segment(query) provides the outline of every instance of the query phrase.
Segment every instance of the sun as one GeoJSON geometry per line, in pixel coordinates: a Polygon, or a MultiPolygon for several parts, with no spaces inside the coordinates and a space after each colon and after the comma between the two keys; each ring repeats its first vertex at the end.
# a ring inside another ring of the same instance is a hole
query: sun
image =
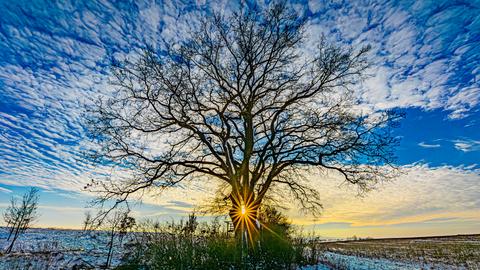
{"type": "Polygon", "coordinates": [[[245,216],[243,215],[245,215],[247,211],[246,212],[246,208],[244,204],[242,204],[241,207],[241,215],[245,216]]]}
{"type": "Polygon", "coordinates": [[[242,194],[237,194],[237,196],[234,196],[234,207],[230,213],[235,229],[235,231],[239,231],[244,232],[248,235],[249,240],[252,242],[254,241],[255,235],[257,235],[259,229],[258,227],[257,214],[259,206],[258,202],[255,202],[253,194],[247,194],[240,195],[242,194]]]}

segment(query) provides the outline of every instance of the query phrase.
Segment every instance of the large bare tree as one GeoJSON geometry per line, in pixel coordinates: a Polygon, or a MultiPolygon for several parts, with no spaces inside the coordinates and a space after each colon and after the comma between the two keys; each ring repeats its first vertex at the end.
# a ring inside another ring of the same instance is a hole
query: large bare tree
{"type": "Polygon", "coordinates": [[[362,113],[353,94],[368,66],[367,57],[368,47],[356,48],[336,46],[320,37],[314,47],[310,47],[312,39],[306,33],[306,22],[282,4],[272,4],[267,7],[244,6],[229,16],[214,14],[201,19],[187,36],[174,41],[164,50],[148,49],[134,61],[125,60],[114,65],[112,84],[118,92],[115,96],[100,100],[94,109],[90,124],[93,138],[102,147],[93,155],[105,164],[109,162],[135,172],[132,177],[122,180],[113,178],[108,181],[94,181],[89,187],[100,193],[100,203],[114,199],[116,204],[124,202],[133,194],[152,188],[163,189],[174,186],[189,179],[201,177],[207,181],[218,181],[222,187],[236,229],[245,228],[254,230],[258,207],[268,198],[274,198],[278,192],[290,194],[305,209],[317,212],[320,206],[318,191],[319,185],[303,177],[306,170],[315,168],[322,172],[335,171],[348,182],[365,191],[381,180],[391,178],[393,169],[393,147],[397,140],[390,134],[399,114],[379,110],[366,115],[362,113]]]}

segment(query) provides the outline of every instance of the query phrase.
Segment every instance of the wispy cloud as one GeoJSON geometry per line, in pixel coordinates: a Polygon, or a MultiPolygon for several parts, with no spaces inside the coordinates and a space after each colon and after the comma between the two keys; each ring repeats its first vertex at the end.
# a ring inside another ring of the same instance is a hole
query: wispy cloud
{"type": "Polygon", "coordinates": [[[478,66],[480,59],[480,41],[474,37],[480,35],[480,23],[477,15],[480,11],[480,6],[469,3],[448,2],[432,2],[418,1],[413,4],[403,1],[387,1],[387,3],[373,5],[364,1],[345,1],[340,4],[336,1],[309,1],[310,11],[321,16],[312,25],[311,36],[318,36],[319,31],[336,41],[347,41],[350,45],[371,44],[373,49],[370,60],[375,63],[370,72],[372,77],[366,80],[361,98],[375,108],[419,107],[428,110],[440,108],[450,111],[449,118],[456,119],[468,116],[480,103],[480,70],[478,66]]]}
{"type": "MultiPolygon", "coordinates": [[[[0,84],[2,88],[0,95],[0,181],[10,184],[34,183],[42,187],[81,188],[85,183],[85,173],[92,169],[80,159],[85,136],[83,123],[83,105],[99,93],[105,93],[112,90],[107,84],[109,58],[129,55],[146,42],[160,44],[165,40],[184,35],[196,14],[211,7],[227,12],[234,4],[227,1],[203,4],[174,2],[162,4],[143,2],[133,5],[94,1],[87,5],[80,1],[73,5],[45,1],[44,8],[33,7],[26,2],[15,4],[6,0],[0,6],[4,12],[0,19],[1,30],[0,48],[0,84]]],[[[365,82],[365,87],[360,91],[363,101],[377,108],[420,107],[425,109],[442,108],[450,111],[450,118],[461,118],[478,107],[480,75],[478,67],[480,60],[479,41],[474,39],[479,28],[475,16],[477,7],[465,4],[445,5],[424,5],[419,2],[412,6],[405,6],[396,2],[390,2],[384,5],[368,5],[359,1],[337,3],[310,1],[308,7],[299,8],[301,3],[291,2],[301,13],[310,8],[311,20],[309,26],[311,38],[315,38],[324,33],[336,40],[354,44],[373,44],[372,61],[375,68],[371,70],[373,76],[365,82]]],[[[461,149],[473,149],[462,142],[458,142],[461,149]]]]}
{"type": "Polygon", "coordinates": [[[480,141],[468,139],[462,139],[464,140],[458,139],[460,140],[455,140],[453,141],[454,145],[454,147],[458,150],[465,152],[480,151],[480,141]]]}
{"type": "MultiPolygon", "coordinates": [[[[82,159],[82,152],[87,144],[84,123],[84,107],[101,94],[109,94],[114,90],[107,84],[110,59],[131,56],[147,43],[159,46],[166,40],[185,35],[189,24],[195,23],[192,19],[196,13],[207,8],[209,4],[171,2],[163,4],[157,4],[149,1],[143,2],[121,4],[104,1],[92,1],[86,6],[82,1],[71,5],[59,3],[47,2],[31,5],[27,2],[8,2],[0,2],[0,8],[5,11],[0,20],[0,113],[0,183],[11,185],[32,185],[47,189],[62,189],[80,191],[95,172],[107,172],[108,168],[93,167],[82,159]]],[[[229,1],[219,2],[217,8],[225,7],[229,1]]]]}
{"type": "Polygon", "coordinates": [[[424,142],[420,142],[418,145],[421,147],[426,148],[438,148],[442,146],[439,144],[429,144],[424,142]]]}
{"type": "Polygon", "coordinates": [[[0,188],[0,192],[7,193],[12,193],[12,191],[8,189],[1,187],[0,188]]]}

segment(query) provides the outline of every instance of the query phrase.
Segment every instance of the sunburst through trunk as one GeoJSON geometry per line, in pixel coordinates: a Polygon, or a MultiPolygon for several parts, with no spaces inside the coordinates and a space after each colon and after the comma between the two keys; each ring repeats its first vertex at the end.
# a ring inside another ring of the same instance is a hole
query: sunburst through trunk
{"type": "Polygon", "coordinates": [[[229,212],[229,215],[233,223],[236,236],[243,234],[247,236],[248,241],[253,245],[258,236],[260,228],[260,224],[258,220],[258,212],[260,205],[260,201],[256,200],[253,192],[244,189],[241,191],[236,191],[231,193],[230,198],[232,206],[229,212]]]}

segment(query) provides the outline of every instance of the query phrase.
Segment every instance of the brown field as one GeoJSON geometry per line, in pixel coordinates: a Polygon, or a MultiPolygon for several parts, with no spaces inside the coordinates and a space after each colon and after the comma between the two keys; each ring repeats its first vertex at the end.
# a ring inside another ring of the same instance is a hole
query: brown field
{"type": "Polygon", "coordinates": [[[389,259],[393,261],[412,262],[418,263],[422,265],[443,265],[469,269],[480,269],[480,234],[474,235],[462,235],[414,238],[374,239],[350,241],[325,242],[318,245],[319,249],[323,251],[330,251],[336,253],[361,257],[389,259]]]}

